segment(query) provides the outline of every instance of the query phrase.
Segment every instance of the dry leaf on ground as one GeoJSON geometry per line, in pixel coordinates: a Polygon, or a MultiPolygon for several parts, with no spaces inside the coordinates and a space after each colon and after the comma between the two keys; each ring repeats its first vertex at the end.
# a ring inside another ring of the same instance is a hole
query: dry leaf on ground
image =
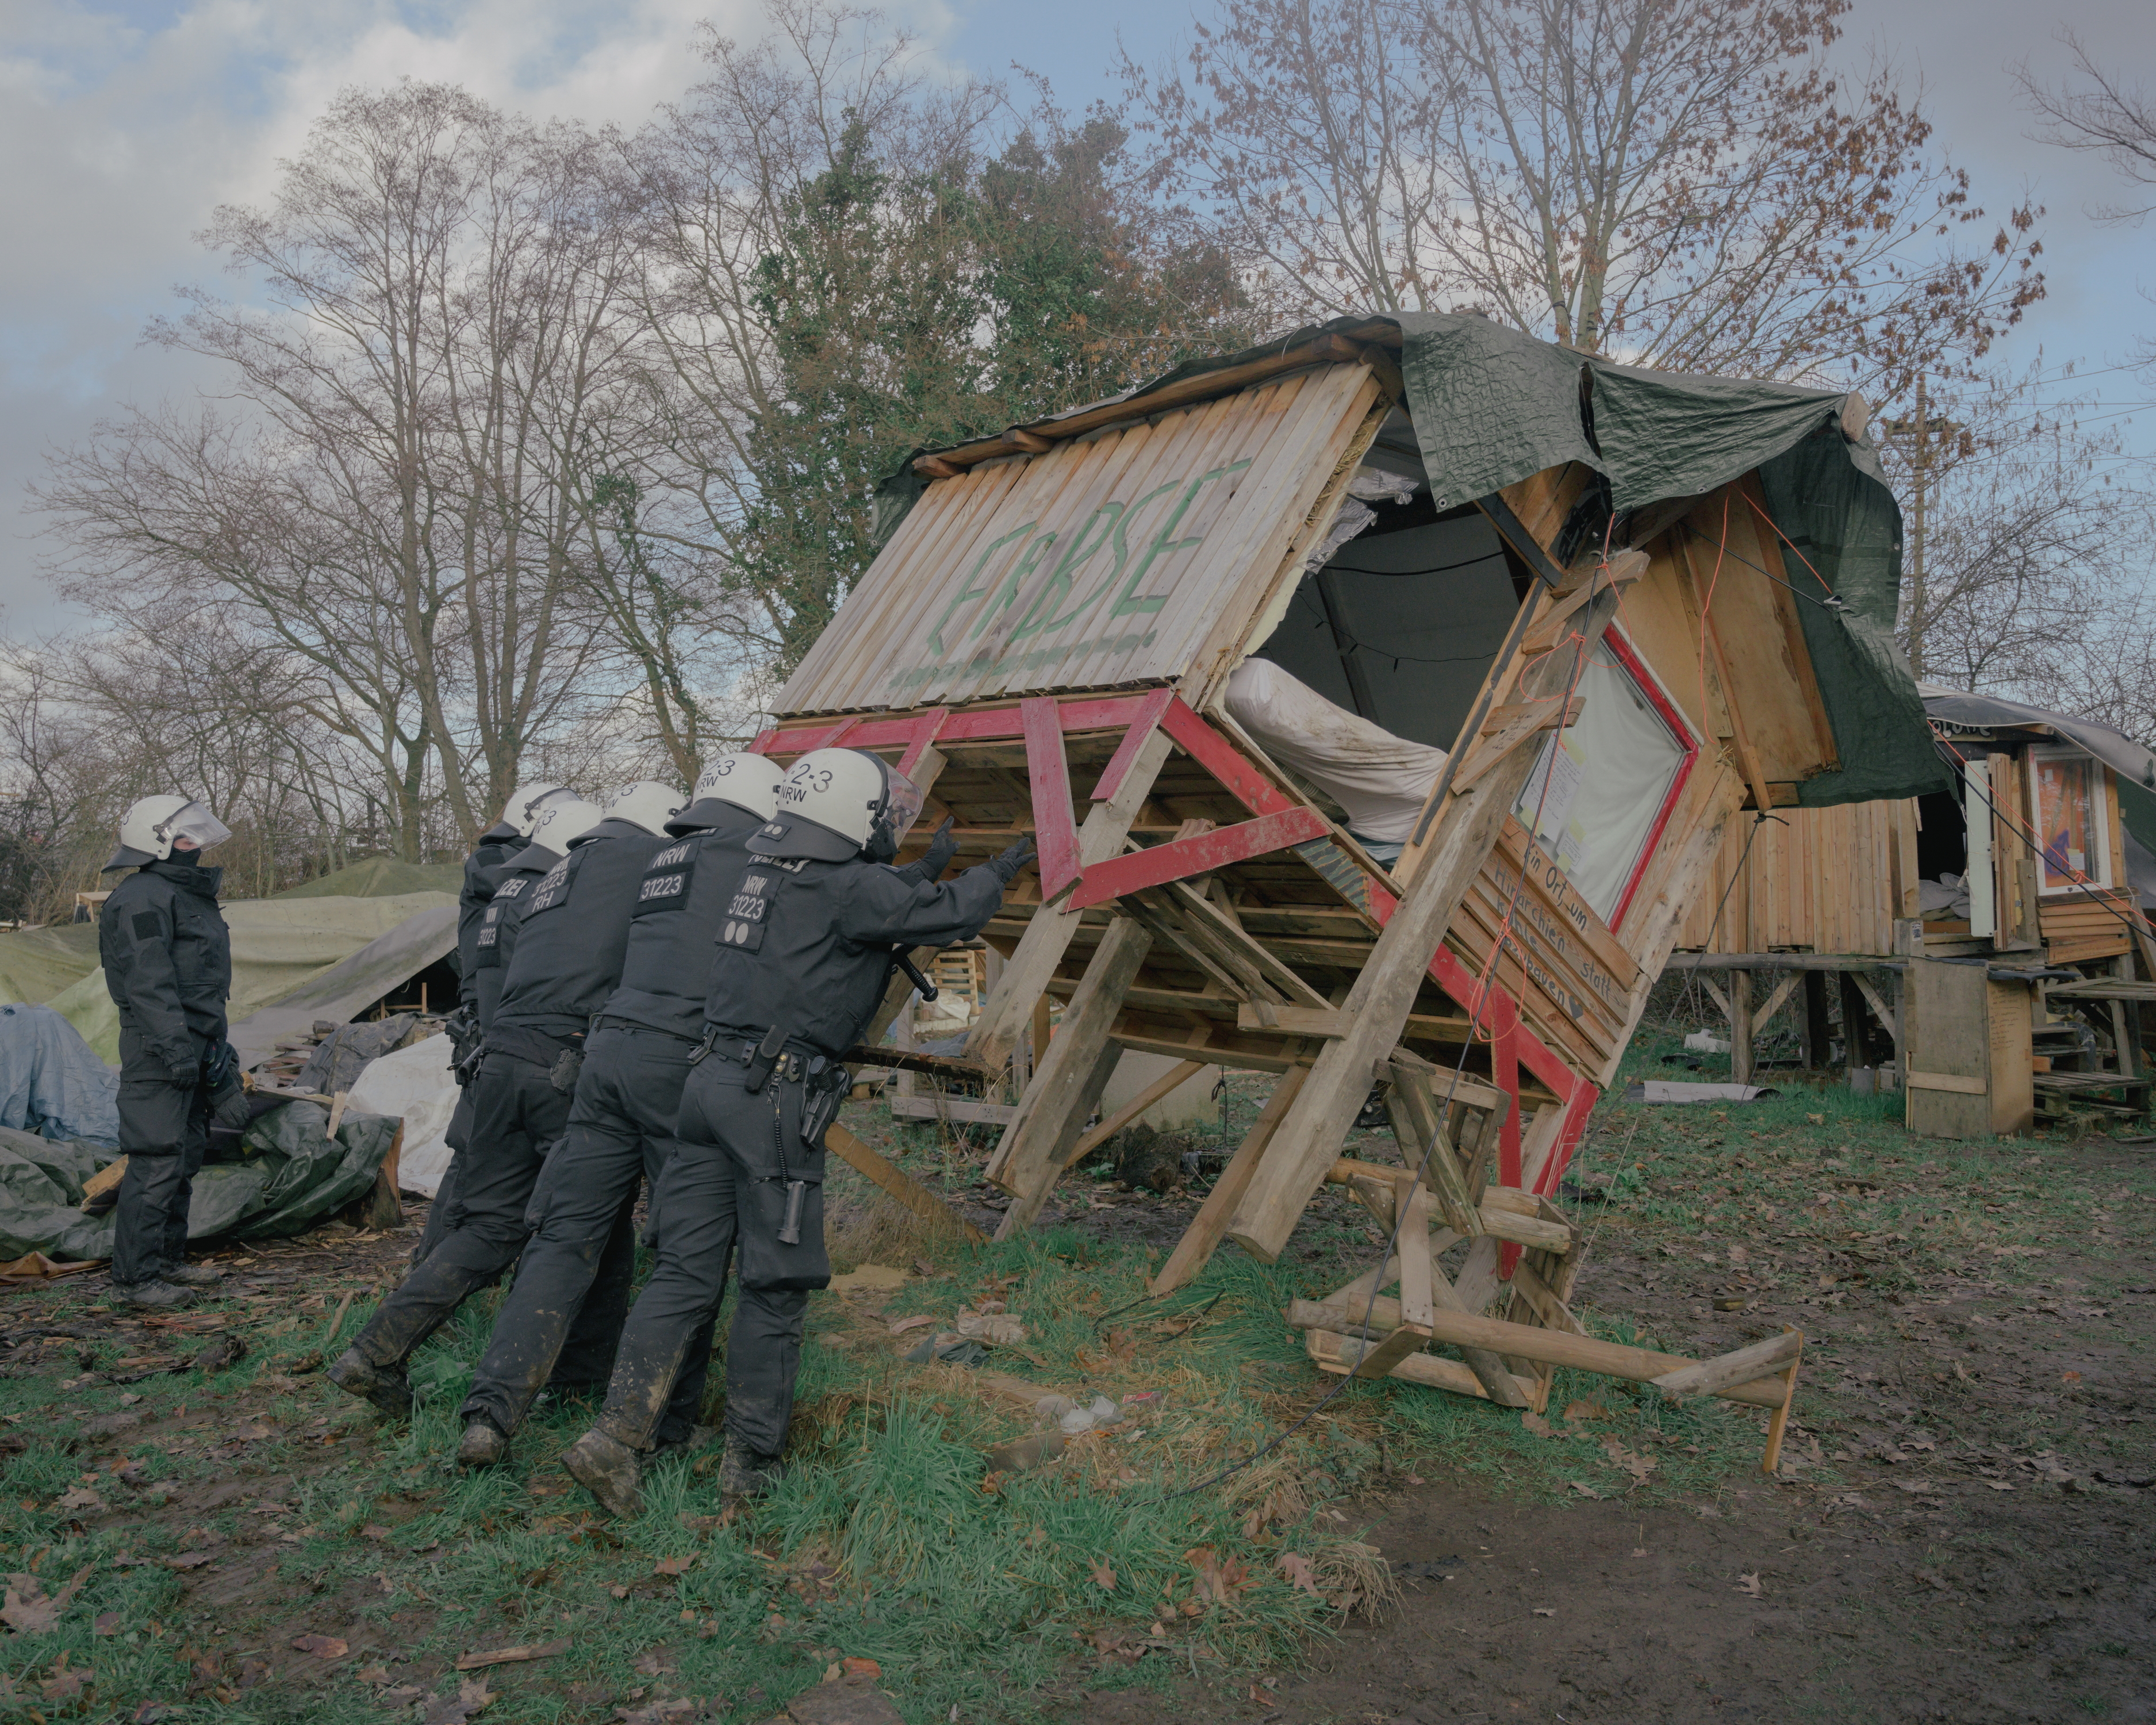
{"type": "Polygon", "coordinates": [[[348,1643],[342,1639],[320,1634],[309,1634],[293,1638],[290,1645],[295,1651],[325,1659],[335,1659],[345,1656],[349,1651],[348,1643]]]}
{"type": "Polygon", "coordinates": [[[1758,1574],[1755,1572],[1748,1572],[1741,1574],[1734,1589],[1753,1598],[1762,1597],[1762,1589],[1758,1574]]]}
{"type": "Polygon", "coordinates": [[[676,1555],[660,1558],[655,1561],[653,1573],[656,1575],[673,1577],[680,1575],[693,1567],[696,1560],[694,1555],[676,1555]]]}
{"type": "Polygon", "coordinates": [[[1521,1423],[1523,1428],[1531,1434],[1541,1437],[1553,1436],[1553,1430],[1546,1420],[1531,1410],[1522,1412],[1521,1423]]]}
{"type": "Polygon", "coordinates": [[[1093,1582],[1105,1591],[1113,1592],[1116,1585],[1116,1574],[1113,1568],[1104,1563],[1095,1567],[1090,1574],[1093,1582]]]}
{"type": "Polygon", "coordinates": [[[8,1575],[3,1603],[0,1603],[0,1620],[20,1635],[55,1631],[59,1625],[59,1604],[45,1596],[42,1584],[35,1575],[18,1573],[8,1575]]]}
{"type": "Polygon", "coordinates": [[[65,1512],[88,1510],[102,1510],[106,1507],[96,1491],[87,1486],[77,1486],[62,1495],[54,1506],[56,1509],[65,1512]]]}
{"type": "Polygon", "coordinates": [[[478,1670],[507,1663],[527,1661],[553,1657],[568,1651],[571,1644],[567,1637],[545,1643],[520,1645],[488,1651],[472,1651],[460,1656],[455,1662],[455,1669],[461,1671],[478,1670]]]}
{"type": "Polygon", "coordinates": [[[932,1325],[939,1321],[934,1314],[921,1314],[899,1320],[890,1326],[890,1332],[894,1335],[902,1334],[912,1330],[932,1325]]]}
{"type": "Polygon", "coordinates": [[[1323,1595],[1317,1584],[1310,1559],[1302,1554],[1291,1553],[1282,1555],[1277,1561],[1276,1566],[1286,1581],[1293,1588],[1322,1599],[1323,1595]]]}
{"type": "Polygon", "coordinates": [[[461,1681],[456,1695],[432,1697],[425,1712],[421,1725],[465,1725],[471,1716],[489,1706],[495,1697],[488,1689],[485,1678],[466,1678],[461,1681]]]}

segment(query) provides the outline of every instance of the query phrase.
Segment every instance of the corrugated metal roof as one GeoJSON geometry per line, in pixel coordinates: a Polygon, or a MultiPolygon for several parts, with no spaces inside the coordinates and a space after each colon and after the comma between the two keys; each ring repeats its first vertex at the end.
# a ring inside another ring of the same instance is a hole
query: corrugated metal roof
{"type": "Polygon", "coordinates": [[[988,462],[932,484],[790,679],[774,706],[780,716],[927,706],[1038,692],[1202,680],[1235,650],[1281,576],[1283,562],[1384,391],[1365,364],[1327,364],[1233,394],[1063,443],[1042,453],[988,462]]]}

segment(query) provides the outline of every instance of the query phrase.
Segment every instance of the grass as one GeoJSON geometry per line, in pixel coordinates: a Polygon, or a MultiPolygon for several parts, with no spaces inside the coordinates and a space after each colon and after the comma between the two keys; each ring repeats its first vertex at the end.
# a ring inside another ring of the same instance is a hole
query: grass
{"type": "MultiPolygon", "coordinates": [[[[365,1319],[366,1291],[332,1329],[336,1277],[221,1312],[254,1351],[228,1370],[110,1381],[154,1336],[62,1337],[0,1379],[0,1428],[23,1443],[0,1461],[0,1564],[20,1605],[81,1582],[50,1630],[31,1626],[0,1644],[0,1717],[46,1721],[153,1717],[230,1722],[377,1720],[401,1687],[454,1697],[460,1653],[566,1640],[558,1655],[486,1671],[489,1723],[684,1717],[649,1711],[692,1697],[711,1720],[764,1721],[843,1658],[873,1659],[909,1722],[1025,1718],[1076,1686],[1166,1686],[1178,1675],[1244,1681],[1389,1595],[1389,1577],[1364,1536],[1378,1492],[1411,1475],[1447,1476],[1493,1497],[1653,1503],[1710,1499],[1755,1478],[1763,1414],[1721,1403],[1672,1408],[1637,1386],[1560,1372],[1544,1431],[1493,1406],[1393,1382],[1346,1383],[1314,1373],[1278,1310],[1346,1281],[1378,1249],[1368,1219],[1328,1188],[1277,1266],[1224,1252],[1192,1287],[1159,1302],[1144,1297],[1154,1249],[1063,1228],[975,1250],[927,1237],[846,1174],[833,1189],[863,1219],[834,1243],[841,1269],[865,1256],[927,1270],[888,1292],[812,1300],[792,1472],[748,1521],[718,1525],[713,1455],[654,1470],[639,1520],[599,1517],[552,1461],[593,1410],[543,1398],[504,1469],[465,1476],[450,1466],[459,1402],[492,1321],[493,1297],[474,1301],[414,1363],[423,1399],[408,1429],[381,1428],[310,1370],[365,1319]],[[1037,1471],[983,1477],[983,1452],[1034,1427],[1012,1378],[1060,1393],[1157,1397],[1037,1471]],[[901,1348],[997,1301],[1026,1327],[982,1372],[903,1364],[901,1348]],[[308,1634],[347,1642],[342,1657],[295,1651],[308,1634]],[[140,1424],[97,1433],[123,1406],[140,1424]]],[[[1578,1207],[1591,1251],[1581,1315],[1598,1334],[1696,1353],[1713,1326],[1706,1293],[1802,1302],[1815,1337],[1854,1321],[1855,1301],[1958,1278],[2042,1285],[2062,1236],[2078,1241],[2100,1293],[2107,1239],[2136,1226],[2156,1187],[2147,1173],[2078,1170],[2062,1142],[1939,1144],[1902,1132],[1898,1098],[1794,1086],[1781,1098],[1730,1108],[1650,1108],[1606,1100],[1574,1167],[1604,1197],[1578,1207]],[[1665,1304],[1658,1332],[1620,1299],[1597,1308],[1597,1259],[1659,1266],[1702,1295],[1696,1334],[1665,1304]]],[[[918,1174],[970,1184],[979,1163],[955,1140],[882,1123],[873,1133],[918,1174]]],[[[68,1284],[6,1295],[3,1327],[100,1323],[90,1296],[68,1284]]],[[[1674,1038],[1643,1038],[1626,1076],[1662,1074],[1674,1038]]],[[[1260,1100],[1235,1086],[1224,1116],[1233,1134],[1260,1100]]],[[[1799,1419],[1828,1419],[1831,1398],[1808,1386],[1799,1419]]]]}

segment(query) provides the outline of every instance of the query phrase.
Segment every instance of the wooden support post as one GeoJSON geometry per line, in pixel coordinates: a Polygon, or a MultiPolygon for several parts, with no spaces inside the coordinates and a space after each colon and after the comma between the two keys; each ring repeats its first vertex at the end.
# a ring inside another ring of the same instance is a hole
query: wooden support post
{"type": "Polygon", "coordinates": [[[988,1237],[979,1229],[957,1214],[946,1202],[869,1147],[844,1127],[834,1123],[826,1129],[825,1143],[828,1149],[881,1188],[904,1207],[937,1226],[953,1231],[973,1244],[985,1244],[988,1237]]]}
{"type": "MultiPolygon", "coordinates": [[[[1433,841],[1342,1005],[1354,1020],[1348,1034],[1325,1044],[1267,1161],[1265,1179],[1252,1188],[1229,1226],[1229,1235],[1264,1262],[1276,1261],[1328,1168],[1364,1099],[1379,1063],[1398,1042],[1419,987],[1467,891],[1487,859],[1540,754],[1542,738],[1532,732],[1472,787],[1451,798],[1439,816],[1433,841]]],[[[1569,695],[1582,655],[1592,652],[1616,610],[1614,595],[1602,595],[1582,609],[1579,634],[1527,669],[1518,679],[1522,698],[1562,701],[1569,695]]]]}
{"type": "Polygon", "coordinates": [[[1312,1067],[1306,1060],[1299,1060],[1279,1076],[1266,1104],[1166,1262],[1150,1284],[1150,1292],[1157,1296],[1187,1285],[1203,1268],[1224,1235],[1280,1126],[1310,1075],[1312,1067]]]}
{"type": "Polygon", "coordinates": [[[1203,1062],[1187,1060],[1176,1064],[1109,1118],[1081,1137],[1063,1164],[1065,1173],[1082,1162],[1093,1150],[1137,1119],[1142,1114],[1204,1070],[1203,1062]]]}
{"type": "Polygon", "coordinates": [[[1845,1070],[1852,1081],[1856,1069],[1870,1065],[1865,1001],[1855,973],[1845,970],[1836,973],[1844,1032],[1845,1070]]]}
{"type": "Polygon", "coordinates": [[[1784,1398],[1771,1416],[1762,1463],[1762,1472],[1771,1476],[1778,1471],[1779,1455],[1794,1398],[1798,1373],[1801,1361],[1802,1332],[1792,1330],[1788,1332],[1795,1336],[1799,1346],[1780,1375],[1784,1385],[1784,1398]]]}
{"type": "MultiPolygon", "coordinates": [[[[1001,1066],[1029,1023],[1034,1002],[1044,993],[1077,932],[1082,912],[1036,907],[996,989],[968,1038],[968,1055],[985,1066],[1001,1066]]],[[[1155,727],[1132,754],[1111,796],[1094,804],[1078,832],[1078,857],[1081,868],[1118,853],[1173,743],[1165,732],[1155,727]]]]}
{"type": "Polygon", "coordinates": [[[1802,973],[1804,999],[1804,1058],[1807,1070],[1818,1070],[1830,1065],[1830,1034],[1825,973],[1808,969],[1802,973]]]}
{"type": "Polygon", "coordinates": [[[1751,1082],[1753,1070],[1752,994],[1753,975],[1749,970],[1739,969],[1729,973],[1728,988],[1732,1081],[1741,1085],[1751,1082]]]}
{"type": "Polygon", "coordinates": [[[1029,1225],[1047,1198],[1106,1081],[1117,1051],[1111,1038],[1116,1017],[1153,940],[1148,930],[1128,918],[1118,916],[1110,924],[1064,1014],[1061,1033],[1050,1044],[988,1168],[986,1177],[1015,1197],[998,1235],[1003,1238],[1029,1225]]]}
{"type": "Polygon", "coordinates": [[[1398,1050],[1392,1060],[1393,1080],[1385,1096],[1389,1119],[1406,1166],[1423,1171],[1424,1182],[1446,1226],[1470,1236],[1482,1232],[1474,1201],[1466,1192],[1464,1174],[1440,1118],[1431,1088],[1432,1069],[1415,1057],[1398,1050]]]}

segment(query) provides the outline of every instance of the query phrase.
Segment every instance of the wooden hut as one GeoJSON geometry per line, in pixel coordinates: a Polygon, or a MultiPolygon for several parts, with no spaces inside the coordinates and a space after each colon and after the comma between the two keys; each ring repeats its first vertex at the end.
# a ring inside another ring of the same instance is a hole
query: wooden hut
{"type": "MultiPolygon", "coordinates": [[[[1548,1199],[1738,812],[1907,796],[1937,774],[1916,691],[1891,646],[1899,522],[1852,396],[1618,367],[1466,316],[1348,320],[1167,377],[1123,397],[915,459],[880,495],[881,552],[781,693],[759,748],[783,760],[831,743],[879,751],[929,788],[922,833],[947,812],[973,860],[1029,831],[1040,855],[986,935],[1005,960],[968,1048],[975,1070],[1003,1070],[1047,999],[1064,1003],[988,1169],[1013,1199],[1003,1231],[1028,1226],[1075,1153],[1121,1050],[1279,1074],[1270,1100],[1155,1281],[1163,1291],[1189,1279],[1224,1239],[1270,1261],[1323,1182],[1344,1183],[1395,1230],[1401,1250],[1363,1295],[1399,1281],[1402,1295],[1350,1337],[1331,1307],[1305,1315],[1320,1363],[1530,1402],[1548,1390],[1552,1330],[1586,1346],[1563,1303],[1572,1234],[1548,1199]],[[1342,1137],[1378,1086],[1402,1149],[1400,1165],[1342,1162],[1342,1137]],[[1509,1368],[1485,1348],[1441,1360],[1426,1345],[1486,1321],[1502,1324],[1509,1368]],[[1250,665],[1292,711],[1238,701],[1250,665]],[[1450,1276],[1434,1257],[1465,1238],[1464,1260],[1450,1276]],[[1480,1316],[1502,1293],[1510,1320],[1480,1316]]],[[[1784,1391],[1745,1383],[1725,1392],[1773,1403],[1784,1391]]]]}
{"type": "Polygon", "coordinates": [[[1806,1063],[1825,1065],[1828,978],[1839,977],[1845,1058],[1859,1069],[1887,1050],[1910,1082],[1907,1117],[1912,1129],[1953,1136],[2025,1130],[2038,1109],[2087,1105],[2139,1112],[2148,1092],[2140,1014],[2156,997],[2156,952],[2144,907],[2156,880],[2156,755],[2106,726],[1997,698],[1928,685],[1922,691],[1942,763],[1939,787],[1917,798],[1780,813],[1770,824],[1732,825],[1680,934],[1670,964],[1719,979],[1713,997],[1729,1018],[1736,1076],[1750,1079],[1753,1038],[1799,987],[1806,1063]],[[1913,993],[1943,990],[1968,1001],[1941,1002],[1926,1023],[1913,993]],[[1948,959],[1964,971],[1984,961],[1984,985],[1938,968],[1948,959]]]}

